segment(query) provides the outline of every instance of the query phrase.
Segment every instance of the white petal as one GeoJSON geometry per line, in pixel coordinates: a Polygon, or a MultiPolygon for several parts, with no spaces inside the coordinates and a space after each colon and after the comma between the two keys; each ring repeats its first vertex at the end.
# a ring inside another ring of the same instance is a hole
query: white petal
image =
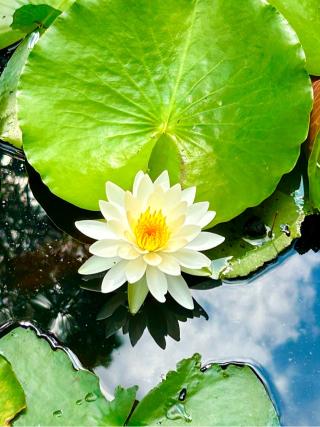
{"type": "Polygon", "coordinates": [[[104,293],[108,293],[113,291],[117,289],[124,284],[127,280],[125,274],[125,269],[128,261],[120,261],[120,262],[110,269],[105,276],[102,282],[101,291],[104,293]]]}
{"type": "Polygon", "coordinates": [[[181,274],[181,271],[180,266],[176,259],[173,256],[165,254],[166,253],[161,252],[162,261],[159,265],[158,268],[163,272],[169,275],[172,275],[177,276],[181,274]]]}
{"type": "Polygon", "coordinates": [[[172,235],[172,240],[178,239],[182,238],[189,242],[196,238],[200,233],[201,231],[201,227],[197,225],[189,224],[182,226],[178,232],[172,235]]]}
{"type": "Polygon", "coordinates": [[[174,253],[172,256],[174,256],[181,266],[192,269],[200,269],[204,267],[208,267],[212,264],[211,263],[210,259],[203,254],[199,252],[193,250],[187,249],[184,248],[174,253]]]}
{"type": "Polygon", "coordinates": [[[116,257],[112,258],[106,258],[95,256],[93,256],[86,260],[85,263],[79,268],[78,273],[86,275],[91,274],[95,274],[109,269],[115,265],[116,263],[120,261],[120,259],[116,257]]]}
{"type": "Polygon", "coordinates": [[[156,299],[160,302],[165,302],[165,295],[167,292],[167,282],[166,275],[161,272],[158,268],[154,267],[148,266],[146,272],[146,278],[148,287],[151,293],[154,297],[156,299]]]}
{"type": "Polygon", "coordinates": [[[187,211],[188,207],[187,202],[183,201],[176,204],[169,209],[168,205],[166,204],[163,205],[163,211],[166,217],[168,226],[173,226],[173,225],[179,218],[183,217],[183,224],[185,221],[185,219],[187,215],[187,211]]]}
{"type": "Polygon", "coordinates": [[[125,271],[126,277],[129,283],[134,283],[140,280],[145,273],[147,265],[146,264],[143,259],[143,257],[140,257],[135,260],[129,261],[126,266],[126,270],[125,271]]]}
{"type": "Polygon", "coordinates": [[[123,215],[118,205],[113,204],[113,203],[102,200],[100,200],[99,203],[100,210],[106,220],[116,219],[120,219],[123,215]]]}
{"type": "Polygon", "coordinates": [[[118,256],[123,259],[129,260],[133,260],[139,257],[140,255],[140,253],[136,250],[134,246],[130,245],[122,245],[124,246],[120,246],[118,252],[118,256]]]}
{"type": "Polygon", "coordinates": [[[130,244],[121,240],[105,239],[97,241],[90,246],[89,251],[91,254],[96,255],[102,257],[114,257],[118,256],[119,248],[122,246],[126,246],[130,244]]]}
{"type": "Polygon", "coordinates": [[[132,314],[136,314],[139,310],[143,303],[149,291],[146,280],[146,276],[144,276],[137,282],[132,284],[128,284],[128,297],[129,309],[131,313],[132,314]]]}
{"type": "Polygon", "coordinates": [[[169,253],[167,254],[173,253],[183,248],[188,244],[188,240],[187,240],[183,238],[174,238],[176,239],[172,239],[165,248],[160,252],[163,253],[169,253]]]}
{"type": "Polygon", "coordinates": [[[186,223],[191,224],[198,224],[198,223],[201,219],[207,212],[209,208],[209,202],[201,202],[193,204],[192,205],[188,207],[187,215],[186,219],[186,223]]]}
{"type": "Polygon", "coordinates": [[[165,206],[169,206],[168,207],[177,205],[181,200],[181,193],[182,193],[180,184],[175,184],[174,186],[169,189],[166,193],[165,204],[165,206]]]}
{"type": "Polygon", "coordinates": [[[115,235],[112,233],[107,224],[103,219],[103,221],[93,220],[81,220],[83,221],[79,221],[75,222],[75,225],[79,231],[87,236],[96,240],[106,239],[110,238],[115,239],[115,235]]]}
{"type": "Polygon", "coordinates": [[[145,174],[142,178],[139,184],[139,186],[137,190],[137,194],[136,198],[141,202],[141,209],[144,211],[147,207],[147,201],[150,195],[153,191],[154,189],[154,185],[151,180],[149,176],[150,175],[145,174]]]}
{"type": "Polygon", "coordinates": [[[164,170],[154,182],[155,185],[161,185],[162,188],[166,191],[168,191],[170,187],[170,182],[169,175],[167,170],[164,170]]]}
{"type": "Polygon", "coordinates": [[[179,304],[188,309],[192,310],[194,307],[192,296],[189,288],[182,276],[167,276],[168,291],[171,295],[179,304]]]}
{"type": "Polygon", "coordinates": [[[162,210],[162,212],[166,213],[165,210],[166,205],[165,198],[165,193],[161,186],[155,184],[154,189],[154,190],[150,195],[147,202],[147,206],[150,207],[151,212],[152,211],[157,211],[162,210]]]}
{"type": "Polygon", "coordinates": [[[187,202],[189,206],[193,203],[195,198],[196,192],[196,187],[190,187],[188,188],[187,188],[182,191],[181,198],[182,200],[187,202]]]}
{"type": "Polygon", "coordinates": [[[133,217],[136,218],[140,215],[141,211],[141,205],[140,201],[136,198],[128,191],[125,194],[125,208],[128,214],[133,217]]]}
{"type": "Polygon", "coordinates": [[[212,222],[216,215],[216,212],[214,211],[208,211],[201,219],[198,224],[199,226],[200,224],[201,228],[205,227],[206,226],[210,223],[212,222]]]}
{"type": "Polygon", "coordinates": [[[157,266],[162,262],[162,258],[159,254],[152,252],[150,253],[148,253],[143,256],[144,261],[148,264],[152,266],[157,266]]]}
{"type": "Polygon", "coordinates": [[[122,207],[124,206],[124,201],[125,191],[120,187],[113,183],[109,181],[106,184],[106,193],[108,201],[112,202],[113,203],[122,207]]]}
{"type": "Polygon", "coordinates": [[[136,197],[138,192],[138,189],[140,185],[141,181],[144,176],[145,175],[143,171],[140,171],[136,174],[133,185],[133,189],[132,193],[134,197],[136,197]]]}
{"type": "Polygon", "coordinates": [[[166,219],[167,224],[170,229],[175,231],[176,230],[180,229],[185,222],[186,215],[182,215],[180,216],[174,220],[173,220],[169,217],[167,217],[167,221],[166,219]]]}
{"type": "Polygon", "coordinates": [[[120,239],[125,239],[126,237],[126,231],[128,228],[128,227],[125,221],[121,221],[113,219],[109,221],[108,222],[108,226],[111,232],[120,239]]]}
{"type": "Polygon", "coordinates": [[[199,235],[186,246],[186,249],[190,249],[194,250],[199,251],[207,250],[215,247],[221,244],[225,239],[224,237],[214,233],[206,232],[201,232],[199,235]]]}

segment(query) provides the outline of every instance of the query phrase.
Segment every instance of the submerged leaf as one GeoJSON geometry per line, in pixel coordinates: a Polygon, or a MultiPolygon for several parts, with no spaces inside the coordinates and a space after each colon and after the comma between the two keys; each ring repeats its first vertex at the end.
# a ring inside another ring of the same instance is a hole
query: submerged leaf
{"type": "Polygon", "coordinates": [[[145,396],[136,408],[131,417],[128,424],[133,426],[142,425],[161,425],[234,426],[274,426],[280,424],[274,407],[262,383],[249,366],[243,366],[229,365],[225,368],[215,363],[204,372],[200,372],[200,356],[194,354],[193,358],[182,360],[177,366],[177,370],[168,373],[165,379],[145,396]]]}
{"type": "Polygon", "coordinates": [[[277,7],[289,22],[297,33],[299,38],[306,53],[307,61],[307,68],[310,74],[315,75],[320,75],[320,11],[319,0],[269,0],[271,4],[277,7]]]}
{"type": "Polygon", "coordinates": [[[246,6],[233,0],[173,0],[164,2],[159,0],[79,0],[70,11],[55,22],[54,30],[46,33],[32,52],[22,77],[19,101],[19,116],[24,136],[24,146],[29,160],[53,193],[76,205],[93,210],[98,209],[98,200],[104,198],[104,183],[109,180],[129,189],[138,169],[148,170],[154,179],[163,169],[168,169],[173,182],[179,182],[185,187],[196,185],[198,200],[209,200],[213,209],[217,211],[216,223],[228,220],[250,206],[257,205],[273,192],[282,175],[292,169],[299,155],[299,145],[306,139],[311,102],[311,86],[305,69],[304,54],[295,34],[282,17],[272,6],[259,0],[247,0],[246,6]]]}
{"type": "Polygon", "coordinates": [[[75,370],[67,354],[62,350],[58,349],[54,351],[46,340],[37,337],[31,329],[16,328],[0,340],[0,353],[10,360],[12,367],[23,387],[26,395],[27,405],[27,410],[15,421],[14,425],[31,426],[74,426],[85,425],[96,426],[123,425],[133,405],[135,398],[136,389],[132,388],[128,390],[118,388],[115,400],[111,402],[106,401],[100,390],[98,378],[93,374],[84,370],[75,370]]]}
{"type": "Polygon", "coordinates": [[[14,417],[26,407],[26,404],[24,392],[14,373],[10,364],[4,357],[0,356],[0,426],[7,426],[14,417]]]}

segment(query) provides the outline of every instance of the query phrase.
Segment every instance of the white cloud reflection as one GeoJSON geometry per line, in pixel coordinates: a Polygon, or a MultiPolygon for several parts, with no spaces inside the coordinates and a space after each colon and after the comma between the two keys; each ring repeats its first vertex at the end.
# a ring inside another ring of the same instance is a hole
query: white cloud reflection
{"type": "MultiPolygon", "coordinates": [[[[280,399],[280,408],[285,422],[290,419],[296,425],[306,421],[302,413],[300,417],[295,397],[298,376],[302,374],[303,367],[296,363],[295,356],[278,359],[279,347],[295,342],[306,333],[306,327],[315,336],[319,336],[319,329],[315,322],[314,307],[316,296],[316,287],[312,280],[313,271],[319,264],[319,255],[310,252],[304,256],[294,254],[286,258],[272,270],[246,285],[227,285],[208,291],[193,292],[195,297],[208,313],[210,317],[208,322],[203,319],[190,320],[181,326],[181,342],[177,343],[169,338],[167,342],[167,349],[163,352],[146,333],[133,349],[128,339],[124,336],[122,345],[112,353],[113,361],[108,368],[99,367],[96,371],[103,380],[104,385],[111,392],[118,383],[127,387],[138,383],[141,396],[160,381],[161,375],[174,368],[179,360],[198,352],[203,355],[203,362],[214,360],[223,361],[247,360],[264,367],[271,382],[271,388],[275,388],[280,399]],[[292,419],[294,412],[296,418],[292,419]]],[[[313,381],[320,381],[320,373],[313,381]]]]}

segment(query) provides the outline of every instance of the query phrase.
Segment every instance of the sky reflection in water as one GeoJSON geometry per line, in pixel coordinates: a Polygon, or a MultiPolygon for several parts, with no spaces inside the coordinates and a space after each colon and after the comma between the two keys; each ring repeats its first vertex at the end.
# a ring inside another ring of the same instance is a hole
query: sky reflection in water
{"type": "Polygon", "coordinates": [[[121,345],[111,354],[113,362],[108,368],[102,367],[96,369],[109,393],[119,383],[125,386],[139,384],[140,393],[144,394],[161,379],[161,375],[172,369],[179,360],[196,352],[202,353],[203,361],[233,361],[246,360],[259,367],[263,367],[262,373],[273,393],[280,410],[282,425],[320,425],[320,402],[319,386],[320,378],[320,348],[319,344],[320,324],[320,256],[311,251],[302,256],[292,251],[280,259],[276,267],[247,284],[236,285],[230,284],[208,291],[194,291],[194,296],[210,316],[209,322],[202,319],[195,319],[181,325],[181,339],[180,344],[168,339],[166,350],[160,350],[146,333],[133,349],[125,335],[120,338],[121,345]]]}

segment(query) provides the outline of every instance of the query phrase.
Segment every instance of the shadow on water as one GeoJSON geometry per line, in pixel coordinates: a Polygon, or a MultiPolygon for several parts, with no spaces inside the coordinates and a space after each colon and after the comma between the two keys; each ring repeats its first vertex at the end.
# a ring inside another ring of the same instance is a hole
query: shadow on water
{"type": "Polygon", "coordinates": [[[134,316],[128,315],[126,291],[104,296],[96,291],[102,278],[90,277],[85,281],[76,272],[88,253],[87,241],[79,242],[80,236],[75,234],[74,221],[83,218],[96,218],[98,213],[82,211],[54,196],[42,183],[38,175],[27,165],[30,181],[27,177],[23,162],[18,153],[0,154],[1,174],[0,258],[0,323],[28,321],[55,338],[74,352],[84,366],[94,369],[101,379],[103,387],[110,395],[119,383],[126,387],[139,383],[141,396],[161,379],[161,375],[174,368],[177,361],[198,352],[202,354],[204,362],[212,361],[249,363],[261,373],[276,399],[281,415],[282,424],[309,425],[320,424],[318,384],[320,380],[320,260],[317,252],[320,247],[320,216],[307,217],[303,225],[303,235],[288,252],[265,270],[250,279],[246,286],[194,279],[187,278],[197,302],[194,311],[185,310],[170,299],[165,306],[148,297],[146,308],[134,316]],[[34,195],[43,204],[42,209],[34,195]]]}
{"type": "Polygon", "coordinates": [[[25,164],[28,175],[30,188],[35,198],[55,225],[62,230],[78,240],[86,243],[90,243],[91,239],[86,237],[78,231],[74,224],[76,220],[89,219],[100,219],[101,215],[100,212],[85,210],[77,207],[52,194],[46,185],[42,181],[40,176],[27,161],[25,164]]]}

